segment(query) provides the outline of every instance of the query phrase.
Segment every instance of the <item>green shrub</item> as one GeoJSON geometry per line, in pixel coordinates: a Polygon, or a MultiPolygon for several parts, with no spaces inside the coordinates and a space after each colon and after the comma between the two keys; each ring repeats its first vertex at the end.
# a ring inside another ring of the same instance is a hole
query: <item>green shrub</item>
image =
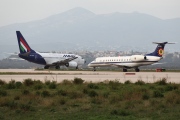
{"type": "Polygon", "coordinates": [[[142,96],[143,101],[144,100],[148,100],[150,97],[151,96],[147,93],[144,93],[142,96]]]}
{"type": "Polygon", "coordinates": [[[43,84],[43,82],[39,80],[34,80],[34,82],[33,80],[34,84],[43,84]]]}
{"type": "Polygon", "coordinates": [[[118,110],[113,110],[109,113],[112,115],[118,115],[118,110]]]}
{"type": "Polygon", "coordinates": [[[67,91],[62,90],[58,90],[57,92],[57,96],[58,95],[66,96],[67,95],[67,91]]]}
{"type": "Polygon", "coordinates": [[[164,96],[159,90],[155,90],[153,93],[153,96],[157,98],[158,97],[164,97],[164,96]]]}
{"type": "Polygon", "coordinates": [[[100,96],[96,97],[93,97],[91,101],[91,103],[96,104],[102,104],[104,100],[105,99],[100,96]]]}
{"type": "Polygon", "coordinates": [[[14,109],[18,107],[18,104],[13,100],[7,100],[4,104],[4,106],[8,107],[12,109],[14,109]]]}
{"type": "Polygon", "coordinates": [[[72,82],[68,80],[63,80],[62,83],[63,84],[65,85],[72,84],[72,82]]]}
{"type": "Polygon", "coordinates": [[[81,84],[85,81],[80,78],[74,78],[73,83],[76,84],[81,84]]]}
{"type": "Polygon", "coordinates": [[[32,107],[28,104],[21,104],[20,107],[23,111],[29,111],[31,108],[32,107]]]}
{"type": "Polygon", "coordinates": [[[166,78],[162,78],[162,79],[156,82],[155,83],[159,85],[167,85],[167,79],[166,78]]]}
{"type": "Polygon", "coordinates": [[[20,88],[22,85],[23,84],[19,81],[18,80],[15,84],[16,88],[20,88]]]}
{"type": "Polygon", "coordinates": [[[15,89],[16,88],[15,81],[16,80],[11,80],[7,85],[7,89],[15,89]]]}
{"type": "Polygon", "coordinates": [[[44,91],[43,90],[41,94],[42,96],[43,97],[49,97],[50,95],[49,91],[45,90],[44,91]]]}
{"type": "Polygon", "coordinates": [[[52,82],[49,80],[45,80],[45,84],[48,85],[52,82]]]}
{"type": "Polygon", "coordinates": [[[120,111],[116,110],[112,110],[110,113],[113,115],[126,116],[130,115],[130,113],[128,111],[124,110],[118,110],[120,111]]]}
{"type": "Polygon", "coordinates": [[[177,92],[176,94],[176,91],[175,91],[168,93],[165,97],[166,103],[175,105],[176,104],[180,104],[180,96],[177,92]]]}
{"type": "Polygon", "coordinates": [[[32,86],[34,83],[32,79],[28,78],[29,79],[25,79],[23,82],[24,85],[27,86],[32,86]]]}
{"type": "Polygon", "coordinates": [[[68,93],[70,94],[68,95],[71,99],[82,98],[83,97],[82,93],[81,93],[77,91],[73,91],[68,93]]]}
{"type": "Polygon", "coordinates": [[[89,83],[87,87],[91,89],[99,89],[99,88],[96,84],[92,83],[89,83]]]}
{"type": "Polygon", "coordinates": [[[120,110],[119,113],[120,116],[127,116],[131,114],[126,110],[120,110]]]}
{"type": "Polygon", "coordinates": [[[88,89],[84,88],[83,91],[84,94],[88,94],[88,89]]]}
{"type": "Polygon", "coordinates": [[[173,84],[170,84],[166,86],[165,89],[166,91],[170,91],[178,89],[178,86],[173,84]]]}
{"type": "Polygon", "coordinates": [[[23,90],[22,93],[23,95],[27,95],[30,94],[29,90],[23,90]]]}
{"type": "Polygon", "coordinates": [[[20,96],[16,96],[15,95],[14,100],[20,100],[20,96]]]}
{"type": "Polygon", "coordinates": [[[95,91],[93,90],[91,91],[87,94],[91,97],[99,96],[97,95],[99,94],[95,91]]]}
{"type": "Polygon", "coordinates": [[[0,79],[0,86],[6,84],[6,82],[0,79]]]}
{"type": "Polygon", "coordinates": [[[105,92],[104,94],[103,92],[103,96],[104,98],[108,98],[110,93],[109,92],[105,92]]]}
{"type": "Polygon", "coordinates": [[[39,96],[40,95],[41,95],[40,91],[36,91],[36,93],[35,94],[39,96]]]}
{"type": "Polygon", "coordinates": [[[3,90],[0,90],[0,96],[7,96],[7,92],[3,90]]]}
{"type": "Polygon", "coordinates": [[[66,102],[67,101],[63,98],[62,97],[59,101],[60,105],[64,105],[66,102]]]}
{"type": "Polygon", "coordinates": [[[43,88],[43,85],[42,84],[38,84],[34,86],[35,91],[36,90],[39,90],[43,88]]]}
{"type": "Polygon", "coordinates": [[[114,90],[118,90],[119,85],[119,81],[109,81],[110,88],[114,90]]]}
{"type": "Polygon", "coordinates": [[[56,89],[57,86],[55,81],[51,82],[49,85],[49,89],[56,89]]]}
{"type": "Polygon", "coordinates": [[[137,80],[139,81],[135,82],[136,85],[144,85],[145,83],[145,82],[141,80],[137,80]]]}
{"type": "Polygon", "coordinates": [[[125,84],[131,84],[131,82],[132,81],[128,80],[123,83],[125,84]]]}
{"type": "Polygon", "coordinates": [[[112,95],[114,96],[108,97],[110,98],[109,102],[111,103],[109,104],[115,104],[122,100],[124,98],[119,98],[123,96],[112,95]]]}

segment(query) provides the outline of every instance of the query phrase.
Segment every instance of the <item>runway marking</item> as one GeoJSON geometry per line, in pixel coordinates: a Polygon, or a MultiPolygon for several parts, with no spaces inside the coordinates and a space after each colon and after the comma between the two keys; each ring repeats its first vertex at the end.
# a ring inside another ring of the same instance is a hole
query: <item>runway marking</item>
{"type": "Polygon", "coordinates": [[[135,73],[125,73],[125,75],[135,75],[135,73]]]}

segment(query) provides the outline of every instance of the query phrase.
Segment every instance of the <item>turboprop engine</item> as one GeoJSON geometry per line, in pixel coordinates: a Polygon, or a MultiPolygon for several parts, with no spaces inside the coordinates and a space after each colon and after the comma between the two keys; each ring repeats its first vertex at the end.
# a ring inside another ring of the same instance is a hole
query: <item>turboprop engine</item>
{"type": "Polygon", "coordinates": [[[77,64],[77,62],[72,61],[68,63],[64,66],[69,67],[77,68],[75,67],[79,66],[77,64]]]}
{"type": "Polygon", "coordinates": [[[133,55],[130,57],[131,61],[135,61],[134,62],[147,60],[147,57],[143,55],[133,55]]]}

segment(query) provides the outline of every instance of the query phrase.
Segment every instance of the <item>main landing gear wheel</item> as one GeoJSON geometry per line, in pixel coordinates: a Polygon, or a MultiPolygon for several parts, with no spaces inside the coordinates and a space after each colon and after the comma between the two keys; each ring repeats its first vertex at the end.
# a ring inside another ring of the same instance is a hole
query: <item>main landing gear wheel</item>
{"type": "Polygon", "coordinates": [[[141,71],[137,68],[134,70],[137,72],[141,71]]]}
{"type": "Polygon", "coordinates": [[[123,72],[127,72],[127,69],[123,69],[123,72]]]}
{"type": "Polygon", "coordinates": [[[49,66],[44,66],[44,69],[49,69],[49,66]]]}
{"type": "Polygon", "coordinates": [[[96,71],[96,68],[94,66],[93,71],[96,71]]]}
{"type": "Polygon", "coordinates": [[[69,63],[66,63],[65,66],[68,67],[69,67],[69,63]]]}
{"type": "Polygon", "coordinates": [[[77,65],[76,70],[78,70],[78,66],[77,65]]]}
{"type": "Polygon", "coordinates": [[[56,69],[60,69],[60,66],[55,66],[56,69]]]}

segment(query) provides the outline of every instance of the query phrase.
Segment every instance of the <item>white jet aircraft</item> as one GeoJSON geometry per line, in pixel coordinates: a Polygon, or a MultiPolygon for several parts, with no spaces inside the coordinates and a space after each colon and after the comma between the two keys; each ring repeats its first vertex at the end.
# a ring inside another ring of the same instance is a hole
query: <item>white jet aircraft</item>
{"type": "Polygon", "coordinates": [[[43,65],[45,65],[44,68],[45,69],[47,69],[51,66],[55,66],[56,69],[60,69],[60,66],[72,67],[78,69],[79,64],[80,65],[83,65],[85,62],[85,58],[84,60],[81,56],[73,54],[67,54],[51,53],[41,53],[33,50],[28,44],[20,32],[21,31],[16,31],[18,42],[20,53],[18,55],[19,57],[28,61],[31,62],[43,65]]]}
{"type": "Polygon", "coordinates": [[[149,65],[153,64],[159,61],[163,58],[162,56],[164,52],[164,48],[166,44],[175,44],[173,43],[163,42],[161,43],[157,42],[153,42],[154,44],[158,44],[154,52],[148,54],[142,55],[123,56],[121,57],[99,57],[97,58],[93,61],[88,64],[88,67],[93,67],[93,70],[96,71],[96,67],[101,67],[116,66],[120,68],[123,68],[123,72],[127,72],[127,69],[134,68],[135,68],[135,71],[138,72],[140,71],[138,67],[142,66],[149,65]]]}

